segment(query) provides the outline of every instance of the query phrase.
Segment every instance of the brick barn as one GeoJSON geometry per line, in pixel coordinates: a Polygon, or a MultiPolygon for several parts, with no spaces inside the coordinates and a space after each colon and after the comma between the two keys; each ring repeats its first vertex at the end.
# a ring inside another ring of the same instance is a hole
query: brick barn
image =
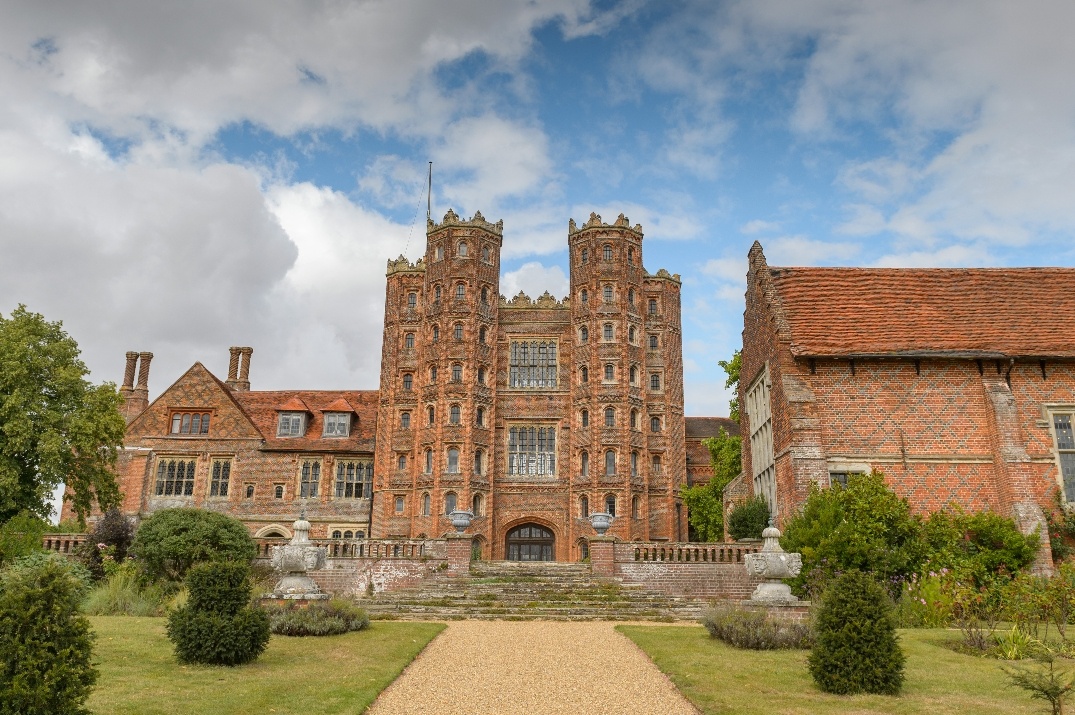
{"type": "Polygon", "coordinates": [[[921,513],[957,504],[970,511],[991,510],[1014,518],[1027,533],[1040,525],[1047,548],[1043,510],[1053,508],[1058,493],[1063,503],[1075,502],[1075,315],[1070,297],[1075,293],[1075,268],[962,269],[779,268],[767,265],[760,243],[749,251],[740,388],[744,474],[727,490],[731,498],[749,492],[764,495],[784,520],[804,503],[810,484],[825,486],[874,469],[884,472],[891,487],[921,513]]]}
{"type": "Polygon", "coordinates": [[[570,296],[502,297],[498,288],[503,226],[477,215],[466,221],[450,210],[439,224],[429,220],[425,256],[416,262],[388,260],[380,388],[374,391],[250,390],[251,348],[231,348],[228,379],[220,380],[198,362],[150,404],[147,397],[151,353],[128,353],[123,392],[129,429],[118,469],[126,514],[144,516],[164,507],[195,506],[236,515],[258,536],[287,536],[303,502],[316,538],[436,538],[452,528],[445,514],[459,508],[475,513],[469,532],[485,558],[573,560],[585,557],[592,530],[587,515],[610,510],[616,517],[610,533],[624,541],[685,541],[688,526],[677,488],[688,481],[688,431],[692,453],[691,475],[704,475],[709,462],[700,441],[716,425],[700,417],[690,430],[684,416],[679,275],[643,269],[643,233],[623,216],[608,225],[593,213],[582,227],[569,221],[570,296]]]}

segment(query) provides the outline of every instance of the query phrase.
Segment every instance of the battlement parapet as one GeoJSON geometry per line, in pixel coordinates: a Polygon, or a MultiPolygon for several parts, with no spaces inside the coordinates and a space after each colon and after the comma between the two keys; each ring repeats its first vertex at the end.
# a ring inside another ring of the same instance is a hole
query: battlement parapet
{"type": "Polygon", "coordinates": [[[394,260],[390,259],[387,262],[387,268],[386,275],[390,276],[397,273],[424,273],[425,269],[424,259],[419,258],[416,262],[412,263],[404,256],[400,254],[399,258],[394,260]]]}
{"type": "Polygon", "coordinates": [[[636,224],[632,229],[628,218],[621,212],[613,224],[607,224],[603,223],[601,216],[592,211],[589,218],[581,227],[576,225],[574,219],[569,219],[568,231],[568,235],[571,236],[584,230],[596,228],[612,228],[625,229],[637,234],[641,237],[642,233],[642,228],[641,224],[636,224]]]}
{"type": "Polygon", "coordinates": [[[449,208],[443,218],[441,223],[437,223],[430,219],[427,220],[427,234],[431,233],[449,226],[464,226],[475,227],[481,229],[498,236],[503,236],[503,219],[494,224],[486,220],[479,210],[477,211],[470,220],[463,219],[456,214],[453,209],[449,208]]]}
{"type": "Polygon", "coordinates": [[[547,291],[537,298],[533,300],[521,290],[518,294],[509,300],[502,295],[500,297],[500,307],[508,309],[519,308],[560,309],[565,310],[570,308],[570,298],[566,297],[559,301],[547,291]]]}

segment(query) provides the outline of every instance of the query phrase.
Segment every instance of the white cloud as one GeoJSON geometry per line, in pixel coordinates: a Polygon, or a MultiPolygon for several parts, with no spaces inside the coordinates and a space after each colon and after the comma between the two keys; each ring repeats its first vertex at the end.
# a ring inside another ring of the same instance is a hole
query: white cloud
{"type": "Polygon", "coordinates": [[[529,262],[522,265],[517,270],[504,273],[501,277],[500,286],[501,294],[510,299],[521,291],[532,298],[536,298],[547,291],[554,297],[561,299],[569,294],[569,279],[559,266],[546,266],[538,262],[529,262]]]}
{"type": "Polygon", "coordinates": [[[826,265],[842,262],[855,258],[860,253],[860,244],[851,242],[819,241],[800,235],[788,235],[766,240],[764,246],[767,262],[775,266],[826,265]]]}
{"type": "Polygon", "coordinates": [[[776,222],[767,221],[759,219],[754,219],[744,224],[739,228],[740,232],[746,235],[754,235],[760,233],[767,233],[779,230],[780,224],[776,222]]]}

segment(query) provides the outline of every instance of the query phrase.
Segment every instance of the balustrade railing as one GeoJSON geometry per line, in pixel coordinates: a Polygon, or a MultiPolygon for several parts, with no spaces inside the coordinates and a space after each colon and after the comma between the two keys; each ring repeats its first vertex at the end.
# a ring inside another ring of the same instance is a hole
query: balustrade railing
{"type": "Polygon", "coordinates": [[[86,542],[89,537],[87,534],[57,534],[45,534],[42,539],[42,545],[44,549],[55,552],[65,554],[73,553],[78,546],[86,542]]]}
{"type": "MultiPolygon", "coordinates": [[[[442,549],[437,548],[442,542],[425,540],[402,540],[392,539],[386,540],[364,539],[310,539],[312,545],[326,548],[327,558],[366,558],[416,560],[439,557],[442,549]]],[[[256,542],[258,558],[271,558],[273,546],[288,544],[289,540],[285,538],[257,538],[256,542]]]]}
{"type": "Polygon", "coordinates": [[[738,564],[743,563],[745,555],[760,551],[760,544],[723,543],[621,543],[616,545],[616,561],[738,564]]]}

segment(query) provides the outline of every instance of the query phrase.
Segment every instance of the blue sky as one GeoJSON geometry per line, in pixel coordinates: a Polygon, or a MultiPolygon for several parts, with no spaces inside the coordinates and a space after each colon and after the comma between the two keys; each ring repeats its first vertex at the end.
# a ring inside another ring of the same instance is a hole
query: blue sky
{"type": "Polygon", "coordinates": [[[620,211],[644,227],[646,269],[665,268],[683,276],[687,414],[726,415],[728,397],[717,362],[739,347],[747,249],[761,240],[771,265],[977,266],[1075,265],[1075,91],[1073,87],[1075,6],[1067,2],[625,2],[547,1],[221,2],[131,2],[5,2],[0,46],[0,312],[22,303],[65,325],[80,344],[95,381],[122,379],[125,350],[154,351],[150,390],[156,396],[196,360],[224,376],[229,345],[253,345],[253,388],[375,388],[378,383],[385,261],[404,253],[413,259],[423,253],[426,163],[434,161],[433,215],[480,212],[505,224],[502,293],[566,294],[566,227],[595,211],[611,222],[620,211]]]}

